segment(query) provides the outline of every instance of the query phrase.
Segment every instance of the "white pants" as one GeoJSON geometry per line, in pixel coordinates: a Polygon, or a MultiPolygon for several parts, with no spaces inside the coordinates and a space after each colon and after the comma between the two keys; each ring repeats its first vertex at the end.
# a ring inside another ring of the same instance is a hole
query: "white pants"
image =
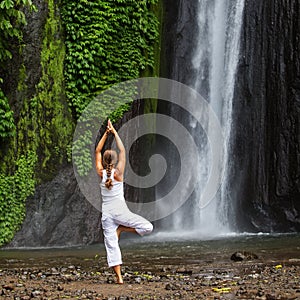
{"type": "Polygon", "coordinates": [[[118,240],[117,231],[118,226],[121,225],[128,227],[134,228],[139,235],[143,236],[143,235],[151,233],[153,229],[153,225],[148,221],[144,218],[138,215],[133,213],[128,209],[126,209],[119,213],[109,214],[103,213],[102,218],[102,225],[104,237],[104,243],[106,248],[107,256],[107,260],[109,267],[120,265],[122,264],[122,260],[121,253],[118,240]]]}

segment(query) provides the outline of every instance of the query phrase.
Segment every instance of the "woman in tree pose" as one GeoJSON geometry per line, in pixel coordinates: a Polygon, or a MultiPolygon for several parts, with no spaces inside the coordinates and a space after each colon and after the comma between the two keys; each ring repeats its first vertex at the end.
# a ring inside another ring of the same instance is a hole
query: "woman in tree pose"
{"type": "Polygon", "coordinates": [[[123,284],[123,281],[121,273],[121,266],[122,262],[121,253],[119,245],[119,240],[121,232],[132,232],[141,235],[152,233],[153,225],[148,221],[142,217],[131,212],[128,208],[124,198],[123,185],[123,178],[126,161],[125,148],[117,132],[110,121],[109,119],[105,134],[101,138],[95,150],[96,170],[101,179],[100,188],[101,186],[102,204],[102,225],[104,236],[104,243],[106,248],[108,265],[113,268],[116,274],[118,284],[123,284]],[[103,159],[101,152],[109,134],[113,134],[119,151],[119,156],[115,150],[106,150],[103,155],[103,159]]]}

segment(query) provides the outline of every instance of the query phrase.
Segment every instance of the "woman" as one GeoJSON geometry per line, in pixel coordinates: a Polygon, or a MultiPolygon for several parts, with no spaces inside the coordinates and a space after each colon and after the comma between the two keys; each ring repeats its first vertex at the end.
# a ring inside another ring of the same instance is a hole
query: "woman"
{"type": "Polygon", "coordinates": [[[101,138],[96,148],[95,155],[97,172],[100,177],[101,181],[100,185],[102,198],[102,225],[104,236],[104,243],[106,248],[108,265],[113,268],[116,274],[118,284],[123,284],[123,281],[121,273],[121,266],[122,262],[121,253],[119,246],[119,240],[121,232],[132,232],[141,235],[147,234],[152,232],[153,228],[152,224],[142,217],[131,212],[128,208],[124,199],[123,184],[123,179],[126,160],[125,148],[117,132],[110,121],[109,119],[106,132],[101,138]],[[109,134],[113,134],[119,151],[119,155],[113,150],[106,150],[103,155],[103,160],[101,152],[109,134]]]}

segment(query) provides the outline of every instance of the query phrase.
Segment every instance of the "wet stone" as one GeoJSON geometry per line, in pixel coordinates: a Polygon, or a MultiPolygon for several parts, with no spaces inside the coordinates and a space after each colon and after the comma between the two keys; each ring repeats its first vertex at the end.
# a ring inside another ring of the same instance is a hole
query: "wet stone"
{"type": "Polygon", "coordinates": [[[8,291],[13,291],[14,290],[14,286],[10,284],[7,284],[3,286],[3,290],[4,289],[8,291]]]}
{"type": "Polygon", "coordinates": [[[267,300],[276,300],[277,299],[275,294],[267,294],[266,297],[267,300]]]}
{"type": "Polygon", "coordinates": [[[184,268],[186,267],[180,267],[182,268],[178,268],[176,271],[176,273],[183,274],[187,274],[191,275],[193,272],[194,271],[184,268]]]}
{"type": "Polygon", "coordinates": [[[137,283],[140,284],[142,281],[141,277],[137,277],[133,280],[137,283]]]}
{"type": "Polygon", "coordinates": [[[33,298],[37,297],[41,295],[41,291],[37,290],[36,290],[32,292],[31,295],[33,298]]]}
{"type": "Polygon", "coordinates": [[[107,283],[111,284],[114,283],[115,283],[115,279],[114,278],[110,276],[110,277],[107,278],[107,283]]]}

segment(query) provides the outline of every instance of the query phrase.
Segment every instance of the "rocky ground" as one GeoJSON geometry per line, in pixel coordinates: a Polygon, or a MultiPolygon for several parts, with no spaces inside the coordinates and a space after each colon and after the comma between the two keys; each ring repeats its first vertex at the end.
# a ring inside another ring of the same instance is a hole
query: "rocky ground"
{"type": "Polygon", "coordinates": [[[8,260],[0,265],[0,299],[117,299],[121,300],[130,299],[269,299],[300,299],[300,258],[283,259],[278,261],[247,260],[236,262],[230,260],[221,262],[205,262],[201,266],[193,263],[188,265],[176,264],[171,265],[154,263],[141,271],[138,264],[130,267],[123,267],[124,285],[115,284],[113,273],[101,262],[95,258],[71,264],[66,259],[58,264],[57,262],[31,266],[21,261],[8,260]]]}

